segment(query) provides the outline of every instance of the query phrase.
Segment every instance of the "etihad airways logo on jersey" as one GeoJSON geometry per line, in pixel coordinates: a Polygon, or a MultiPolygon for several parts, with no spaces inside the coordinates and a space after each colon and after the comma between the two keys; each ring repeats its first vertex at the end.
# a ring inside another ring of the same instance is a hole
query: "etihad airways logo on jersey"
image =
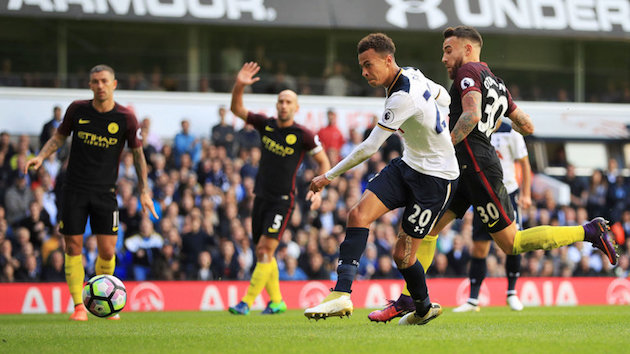
{"type": "Polygon", "coordinates": [[[293,155],[295,151],[293,148],[281,145],[267,136],[263,136],[262,139],[263,144],[265,148],[266,149],[271,152],[278,155],[283,157],[289,155],[293,155]]]}
{"type": "Polygon", "coordinates": [[[444,10],[446,7],[441,0],[384,0],[390,7],[386,14],[386,19],[390,24],[402,28],[408,28],[410,23],[416,21],[417,16],[424,16],[430,29],[440,28],[448,23],[460,23],[481,28],[486,27],[505,28],[514,26],[520,29],[555,30],[596,31],[609,32],[613,30],[613,26],[620,26],[624,32],[630,32],[630,2],[626,0],[454,0],[454,13],[449,11],[447,15],[444,10]]]}
{"type": "Polygon", "coordinates": [[[239,20],[246,12],[256,21],[274,21],[277,16],[276,10],[270,7],[266,7],[263,0],[215,0],[211,1],[195,0],[77,0],[9,0],[7,10],[18,11],[22,10],[27,6],[38,6],[43,12],[70,13],[70,5],[79,7],[84,14],[105,14],[112,13],[116,15],[130,15],[154,17],[167,17],[178,18],[188,16],[203,19],[215,19],[226,18],[232,20],[239,20]]]}
{"type": "Polygon", "coordinates": [[[110,146],[114,145],[118,142],[118,138],[100,136],[95,134],[83,131],[78,131],[77,135],[80,140],[84,143],[88,145],[101,147],[105,148],[109,148],[110,146]]]}

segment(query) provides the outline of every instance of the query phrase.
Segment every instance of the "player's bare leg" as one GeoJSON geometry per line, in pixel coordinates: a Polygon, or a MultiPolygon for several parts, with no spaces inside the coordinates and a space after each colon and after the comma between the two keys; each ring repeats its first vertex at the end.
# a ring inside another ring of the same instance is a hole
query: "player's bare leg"
{"type": "Polygon", "coordinates": [[[74,311],[69,319],[73,321],[87,321],[88,319],[87,312],[83,304],[82,297],[82,293],[85,275],[83,264],[82,247],[83,249],[83,235],[66,235],[64,237],[66,246],[65,253],[65,270],[66,280],[74,305],[74,311]]]}
{"type": "MultiPolygon", "coordinates": [[[[416,252],[416,256],[420,262],[425,271],[430,267],[434,257],[438,235],[440,231],[455,219],[455,214],[447,210],[443,216],[438,221],[434,227],[419,245],[416,252]]],[[[385,308],[371,312],[368,316],[371,321],[378,322],[388,322],[395,318],[403,316],[415,310],[415,306],[406,286],[402,293],[396,301],[390,300],[388,304],[385,308]]]]}
{"type": "Polygon", "coordinates": [[[365,249],[369,232],[369,227],[372,222],[390,210],[378,199],[378,198],[372,191],[366,190],[358,204],[353,207],[349,212],[345,239],[340,246],[340,251],[339,264],[337,270],[338,278],[337,283],[334,289],[319,305],[305,310],[304,315],[308,318],[318,319],[333,316],[343,317],[345,315],[351,315],[353,311],[353,306],[350,296],[352,283],[356,275],[360,257],[365,249]]]}

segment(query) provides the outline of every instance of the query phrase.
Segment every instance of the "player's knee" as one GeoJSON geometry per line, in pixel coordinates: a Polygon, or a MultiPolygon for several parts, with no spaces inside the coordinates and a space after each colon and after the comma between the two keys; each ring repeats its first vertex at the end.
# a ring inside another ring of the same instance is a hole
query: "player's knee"
{"type": "Polygon", "coordinates": [[[356,206],[355,206],[349,211],[348,216],[348,222],[347,224],[352,226],[353,227],[368,227],[370,223],[370,221],[365,218],[365,214],[360,212],[360,209],[356,206]]]}
{"type": "Polygon", "coordinates": [[[82,253],[82,245],[78,243],[74,242],[66,242],[65,251],[65,253],[71,256],[75,256],[83,254],[82,253]]]}
{"type": "Polygon", "coordinates": [[[258,244],[255,251],[257,259],[260,262],[266,263],[270,261],[273,256],[274,250],[270,249],[272,248],[267,245],[263,244],[258,244]]]}
{"type": "Polygon", "coordinates": [[[406,264],[405,259],[410,257],[406,257],[408,256],[404,251],[400,250],[395,250],[393,254],[393,258],[398,268],[399,269],[403,269],[408,267],[409,265],[406,264]]]}
{"type": "Polygon", "coordinates": [[[114,257],[115,253],[115,249],[110,249],[112,250],[106,249],[102,249],[104,250],[98,250],[99,256],[102,259],[106,261],[108,261],[112,259],[114,257]]]}
{"type": "Polygon", "coordinates": [[[499,246],[503,252],[507,255],[513,255],[517,253],[514,253],[514,241],[512,240],[510,241],[502,242],[499,246]]]}

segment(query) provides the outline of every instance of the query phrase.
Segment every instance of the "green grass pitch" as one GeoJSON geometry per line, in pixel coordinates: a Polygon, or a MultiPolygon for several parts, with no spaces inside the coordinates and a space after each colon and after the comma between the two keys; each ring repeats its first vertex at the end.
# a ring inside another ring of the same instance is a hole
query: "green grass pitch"
{"type": "Polygon", "coordinates": [[[424,353],[438,352],[459,353],[630,353],[630,306],[528,307],[523,312],[515,313],[504,307],[484,308],[478,313],[454,314],[449,308],[437,319],[424,326],[398,327],[397,319],[387,324],[372,323],[366,318],[370,310],[359,309],[349,318],[330,318],[326,320],[307,320],[298,309],[280,315],[262,316],[256,310],[245,316],[231,315],[227,312],[180,312],[140,313],[122,312],[120,321],[109,321],[91,316],[89,322],[79,323],[67,321],[68,315],[0,315],[0,353],[113,353],[117,352],[188,353],[424,353]]]}

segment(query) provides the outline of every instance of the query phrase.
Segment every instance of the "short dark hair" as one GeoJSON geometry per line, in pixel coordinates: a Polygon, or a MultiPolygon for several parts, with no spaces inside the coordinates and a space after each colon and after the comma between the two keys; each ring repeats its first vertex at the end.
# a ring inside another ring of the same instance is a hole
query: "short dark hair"
{"type": "Polygon", "coordinates": [[[90,75],[96,73],[104,71],[108,71],[109,72],[115,77],[115,73],[113,68],[107,65],[103,64],[101,64],[94,66],[90,71],[90,75]]]}
{"type": "Polygon", "coordinates": [[[446,28],[443,33],[444,39],[451,37],[463,38],[468,39],[479,44],[481,48],[483,45],[483,40],[481,35],[474,27],[461,25],[459,26],[446,28]]]}
{"type": "Polygon", "coordinates": [[[375,49],[373,50],[379,53],[384,53],[394,55],[396,50],[395,45],[392,39],[383,33],[371,33],[360,40],[357,46],[358,55],[370,49],[375,49]]]}

